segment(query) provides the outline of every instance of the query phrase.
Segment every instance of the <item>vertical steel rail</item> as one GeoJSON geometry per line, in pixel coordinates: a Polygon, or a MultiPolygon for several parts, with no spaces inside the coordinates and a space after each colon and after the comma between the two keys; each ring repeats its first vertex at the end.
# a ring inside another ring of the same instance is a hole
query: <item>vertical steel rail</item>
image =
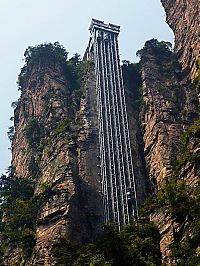
{"type": "Polygon", "coordinates": [[[123,121],[124,127],[125,143],[126,152],[127,162],[127,166],[129,182],[131,186],[132,188],[133,186],[134,199],[134,203],[135,207],[133,211],[134,211],[133,215],[135,219],[138,215],[138,210],[137,197],[135,180],[133,167],[132,156],[130,141],[130,137],[129,133],[128,122],[126,107],[125,96],[124,90],[123,81],[120,63],[119,56],[119,51],[118,44],[116,36],[114,38],[115,46],[114,44],[115,49],[115,53],[117,56],[116,60],[117,62],[117,68],[119,79],[119,87],[122,89],[118,92],[120,92],[120,103],[122,107],[122,114],[124,118],[125,121],[123,121]]]}
{"type": "Polygon", "coordinates": [[[93,44],[95,66],[97,101],[98,118],[99,138],[100,169],[102,181],[101,183],[104,209],[104,219],[105,223],[110,221],[118,223],[119,229],[125,224],[138,215],[137,196],[131,149],[129,129],[128,122],[124,89],[122,74],[119,57],[119,50],[117,37],[119,32],[119,27],[111,24],[107,25],[100,21],[94,20],[91,29],[93,44]],[[132,189],[134,197],[132,197],[133,200],[131,204],[128,198],[128,189],[132,189]],[[110,30],[111,27],[114,31],[110,30]]]}

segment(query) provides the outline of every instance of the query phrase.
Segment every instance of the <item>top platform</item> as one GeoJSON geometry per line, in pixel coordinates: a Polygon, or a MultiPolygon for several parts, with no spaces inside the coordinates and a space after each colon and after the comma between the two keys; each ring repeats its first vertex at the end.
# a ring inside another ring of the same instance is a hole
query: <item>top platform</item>
{"type": "Polygon", "coordinates": [[[101,30],[114,33],[119,34],[120,30],[120,26],[112,24],[108,23],[110,24],[105,24],[104,21],[101,21],[93,18],[90,26],[89,29],[91,33],[91,34],[96,30],[101,30]]]}

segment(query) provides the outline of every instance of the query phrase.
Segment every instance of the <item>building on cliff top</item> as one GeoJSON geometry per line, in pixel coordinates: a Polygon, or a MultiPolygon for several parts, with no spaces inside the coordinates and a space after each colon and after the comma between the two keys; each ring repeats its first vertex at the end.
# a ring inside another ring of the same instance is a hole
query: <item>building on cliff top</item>
{"type": "Polygon", "coordinates": [[[99,139],[99,149],[100,169],[99,173],[101,176],[101,190],[103,202],[104,216],[104,223],[113,222],[119,225],[119,229],[125,224],[136,218],[138,211],[137,197],[134,173],[133,170],[133,158],[132,158],[128,123],[122,75],[119,56],[118,37],[120,26],[110,24],[106,24],[102,21],[94,19],[93,18],[89,29],[91,34],[90,40],[84,56],[84,60],[92,60],[95,65],[96,86],[97,104],[98,119],[99,139]]]}

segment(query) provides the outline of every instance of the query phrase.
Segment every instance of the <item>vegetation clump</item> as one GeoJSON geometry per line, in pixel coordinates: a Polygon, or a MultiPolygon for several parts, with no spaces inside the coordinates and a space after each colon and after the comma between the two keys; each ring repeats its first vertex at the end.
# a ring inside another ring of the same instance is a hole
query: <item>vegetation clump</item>
{"type": "Polygon", "coordinates": [[[10,126],[7,133],[8,137],[11,143],[13,141],[15,134],[14,126],[10,126]]]}
{"type": "Polygon", "coordinates": [[[133,94],[133,96],[134,106],[139,109],[138,110],[142,108],[143,104],[143,99],[141,87],[142,86],[142,82],[140,72],[140,67],[139,63],[130,63],[129,61],[125,60],[123,62],[122,69],[124,84],[126,89],[131,91],[133,94]]]}
{"type": "Polygon", "coordinates": [[[71,129],[71,124],[69,119],[66,118],[62,120],[57,122],[54,126],[55,133],[60,135],[61,134],[65,133],[66,131],[70,131],[71,129]]]}
{"type": "Polygon", "coordinates": [[[46,64],[47,65],[51,63],[55,64],[58,63],[65,69],[66,67],[66,63],[68,54],[63,46],[61,45],[57,42],[53,43],[55,44],[50,43],[38,45],[34,47],[29,46],[26,50],[24,54],[24,58],[25,64],[23,68],[22,68],[18,78],[18,84],[19,90],[22,90],[25,83],[30,73],[31,69],[34,65],[42,64],[46,64]]]}
{"type": "Polygon", "coordinates": [[[159,247],[159,234],[156,226],[147,219],[142,218],[136,222],[127,225],[119,232],[117,228],[114,224],[109,224],[105,226],[104,236],[96,243],[90,244],[80,247],[75,246],[66,239],[62,239],[60,243],[54,245],[53,254],[57,259],[57,265],[68,265],[72,266],[92,265],[125,266],[129,266],[161,265],[161,255],[159,247]]]}
{"type": "Polygon", "coordinates": [[[85,61],[85,62],[81,60],[81,56],[79,54],[75,53],[74,56],[67,61],[67,78],[69,79],[70,83],[71,90],[73,90],[78,97],[80,97],[82,93],[81,90],[81,86],[84,79],[85,78],[89,68],[90,64],[90,62],[89,61],[85,61]]]}
{"type": "Polygon", "coordinates": [[[78,91],[77,94],[80,94],[81,83],[87,73],[90,62],[82,62],[80,55],[76,53],[73,57],[68,60],[68,53],[63,46],[56,42],[54,44],[50,43],[41,44],[33,47],[29,46],[26,50],[24,54],[24,58],[25,64],[20,73],[18,77],[18,86],[19,90],[23,90],[25,86],[27,80],[31,73],[32,67],[38,65],[41,67],[48,66],[46,67],[59,65],[70,84],[70,89],[74,91],[78,91]]]}
{"type": "Polygon", "coordinates": [[[154,60],[155,60],[157,66],[159,66],[160,67],[156,70],[158,71],[167,78],[171,78],[173,74],[177,76],[177,78],[181,79],[181,66],[178,61],[176,55],[173,53],[172,48],[172,44],[169,42],[162,41],[160,42],[156,39],[152,39],[146,42],[144,47],[135,54],[141,59],[141,63],[146,62],[151,63],[153,59],[154,60]]]}
{"type": "Polygon", "coordinates": [[[169,178],[164,186],[159,189],[156,194],[150,197],[145,204],[143,210],[146,214],[150,214],[162,208],[179,224],[179,230],[174,232],[174,240],[171,246],[171,256],[178,266],[191,265],[200,265],[200,255],[198,250],[200,243],[200,181],[192,186],[188,184],[185,180],[180,177],[185,165],[189,163],[193,166],[193,169],[197,169],[199,165],[200,159],[199,145],[200,143],[199,139],[200,135],[200,119],[198,119],[184,131],[181,137],[181,145],[178,159],[175,164],[175,170],[174,168],[175,175],[169,178]]]}
{"type": "Polygon", "coordinates": [[[148,41],[145,44],[144,48],[141,48],[143,49],[137,51],[136,55],[140,57],[142,60],[142,56],[147,52],[147,50],[151,49],[156,55],[167,55],[171,54],[172,48],[172,44],[169,42],[162,41],[160,42],[156,39],[152,39],[148,41]]]}
{"type": "Polygon", "coordinates": [[[39,147],[41,139],[44,137],[44,128],[42,124],[35,118],[31,118],[33,119],[30,119],[24,130],[25,136],[27,139],[31,148],[36,149],[39,147]]]}
{"type": "Polygon", "coordinates": [[[181,179],[176,176],[172,176],[172,177],[168,179],[166,185],[159,190],[156,195],[151,196],[144,205],[143,212],[146,214],[150,214],[163,207],[168,213],[175,221],[179,223],[181,230],[174,232],[174,241],[171,245],[172,254],[171,255],[178,265],[198,265],[200,262],[200,258],[197,253],[197,248],[199,247],[200,227],[200,183],[196,184],[196,186],[192,187],[186,184],[186,181],[181,179]]]}
{"type": "Polygon", "coordinates": [[[38,204],[37,197],[33,197],[33,183],[28,180],[18,178],[14,173],[12,169],[8,176],[2,175],[0,179],[0,198],[1,202],[0,207],[0,223],[2,243],[1,246],[1,250],[6,250],[6,247],[21,248],[23,251],[25,257],[29,257],[35,244],[35,223],[37,214],[38,204]]]}
{"type": "Polygon", "coordinates": [[[191,126],[185,131],[183,133],[181,136],[181,142],[179,158],[176,162],[175,164],[176,168],[176,170],[180,170],[183,165],[188,162],[193,163],[199,164],[200,162],[200,152],[198,148],[200,144],[200,119],[196,119],[191,126]],[[195,152],[195,147],[197,147],[196,151],[195,152]]]}
{"type": "Polygon", "coordinates": [[[195,77],[194,82],[198,91],[200,91],[200,56],[196,61],[197,76],[195,77]]]}
{"type": "Polygon", "coordinates": [[[50,192],[49,187],[45,187],[40,194],[36,195],[34,193],[34,182],[30,180],[17,177],[15,174],[14,169],[10,168],[7,176],[5,175],[1,175],[0,180],[0,229],[1,233],[0,244],[0,265],[1,263],[1,259],[8,249],[13,249],[17,248],[22,251],[21,255],[23,260],[28,260],[31,256],[33,249],[35,245],[36,226],[36,222],[38,211],[41,205],[45,200],[50,192]]]}

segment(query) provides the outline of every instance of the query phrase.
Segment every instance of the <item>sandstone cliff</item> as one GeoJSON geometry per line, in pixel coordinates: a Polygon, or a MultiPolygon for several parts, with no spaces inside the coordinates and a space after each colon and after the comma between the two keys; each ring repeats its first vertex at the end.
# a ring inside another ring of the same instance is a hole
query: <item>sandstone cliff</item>
{"type": "MultiPolygon", "coordinates": [[[[142,108],[140,113],[141,127],[143,132],[144,152],[151,189],[155,194],[165,186],[169,177],[175,174],[175,165],[180,156],[181,138],[184,131],[192,124],[194,120],[198,118],[198,97],[194,86],[190,84],[186,85],[182,77],[181,67],[178,62],[176,55],[170,51],[170,45],[153,39],[147,42],[142,50],[138,52],[141,58],[140,62],[141,66],[142,90],[142,108]]],[[[151,218],[158,226],[161,237],[160,243],[161,251],[163,255],[163,259],[167,264],[171,264],[170,253],[170,246],[174,240],[175,231],[178,231],[181,226],[169,213],[166,208],[162,208],[151,214],[151,218]]],[[[187,166],[182,165],[181,178],[187,179],[187,183],[196,183],[198,178],[199,170],[198,163],[192,162],[190,164],[186,158],[185,162],[187,166]]],[[[192,142],[195,148],[197,153],[199,142],[192,142]]]]}
{"type": "MultiPolygon", "coordinates": [[[[36,243],[29,261],[19,249],[11,249],[4,259],[6,265],[17,265],[23,262],[27,265],[54,265],[55,259],[52,255],[52,247],[63,238],[68,239],[74,243],[81,244],[94,241],[101,234],[103,226],[102,202],[99,169],[99,156],[96,99],[96,81],[93,62],[81,62],[75,57],[66,62],[63,48],[57,43],[28,48],[25,54],[26,63],[19,77],[19,84],[21,95],[14,116],[15,133],[12,145],[12,163],[16,176],[34,181],[34,195],[40,195],[45,190],[49,191],[39,207],[36,222],[36,243]],[[80,78],[76,72],[79,67],[79,72],[83,71],[80,78]]],[[[137,180],[138,203],[142,205],[147,193],[147,181],[142,146],[138,145],[143,141],[139,126],[138,112],[131,103],[135,96],[130,88],[126,86],[128,103],[128,114],[131,131],[131,142],[134,159],[134,170],[137,180]]]]}
{"type": "Polygon", "coordinates": [[[194,86],[187,86],[182,83],[182,76],[181,67],[178,62],[176,56],[170,50],[166,43],[159,43],[155,40],[151,40],[146,43],[144,48],[138,52],[141,57],[141,63],[142,91],[143,101],[141,113],[141,124],[143,132],[144,148],[144,152],[149,172],[149,177],[154,188],[166,181],[166,177],[172,174],[173,169],[172,168],[177,156],[180,144],[180,138],[181,134],[185,128],[198,118],[198,99],[194,86]]]}
{"type": "MultiPolygon", "coordinates": [[[[27,62],[21,73],[19,86],[22,92],[14,116],[15,133],[12,145],[12,165],[17,176],[34,181],[34,194],[39,195],[47,188],[48,194],[38,210],[36,225],[36,243],[30,260],[25,259],[20,249],[10,249],[4,260],[5,265],[55,265],[55,260],[51,252],[52,246],[64,237],[78,243],[95,241],[102,231],[103,224],[100,187],[100,179],[98,165],[98,137],[94,66],[92,62],[88,62],[82,83],[76,81],[80,78],[75,73],[75,68],[80,62],[75,58],[66,66],[66,54],[60,45],[56,44],[38,48],[48,48],[43,56],[38,57],[35,48],[29,48],[25,54],[27,62]]],[[[141,58],[140,66],[141,70],[141,78],[133,68],[127,76],[129,65],[124,65],[124,77],[131,142],[134,160],[134,169],[137,186],[138,201],[141,205],[150,191],[154,194],[158,193],[167,182],[168,177],[175,174],[175,162],[179,164],[177,175],[194,189],[198,181],[200,173],[199,165],[200,153],[198,109],[199,101],[199,93],[192,80],[198,75],[196,65],[199,54],[198,32],[199,28],[199,8],[198,1],[180,0],[173,1],[161,0],[167,15],[167,20],[175,35],[175,55],[168,43],[152,40],[147,42],[142,50],[138,53],[141,58]]],[[[173,263],[170,257],[171,251],[171,245],[179,233],[178,238],[181,242],[186,236],[184,228],[191,225],[191,221],[184,219],[180,222],[171,214],[167,207],[158,208],[151,213],[150,217],[158,226],[161,238],[160,243],[163,259],[168,265],[173,263]]]]}
{"type": "MultiPolygon", "coordinates": [[[[50,192],[47,198],[40,208],[38,214],[36,229],[36,243],[30,265],[54,265],[54,261],[51,255],[51,249],[53,244],[63,237],[67,237],[71,240],[80,243],[94,240],[98,236],[102,229],[101,201],[99,192],[100,186],[97,166],[98,162],[97,153],[95,124],[97,120],[93,109],[95,108],[94,95],[88,94],[88,90],[94,87],[95,82],[92,76],[92,66],[88,67],[88,74],[85,78],[85,82],[81,92],[79,88],[73,89],[73,80],[70,76],[70,72],[59,60],[49,60],[47,56],[31,65],[27,64],[26,75],[21,88],[22,92],[18,106],[15,112],[15,129],[16,133],[12,145],[12,166],[14,167],[16,175],[23,178],[34,180],[35,184],[35,193],[38,194],[46,185],[50,192]],[[80,102],[81,93],[84,93],[80,102]]],[[[20,257],[15,259],[20,263],[20,257]]]]}
{"type": "Polygon", "coordinates": [[[175,0],[171,1],[167,0],[161,0],[166,12],[167,22],[172,29],[174,33],[175,37],[175,51],[181,64],[182,64],[184,77],[186,75],[189,79],[193,79],[196,75],[196,61],[199,56],[200,45],[199,38],[199,29],[200,25],[199,16],[200,12],[199,7],[199,0],[175,0]]]}
{"type": "MultiPolygon", "coordinates": [[[[173,161],[177,160],[181,162],[179,170],[179,176],[192,186],[196,185],[199,179],[199,150],[200,144],[196,126],[192,134],[188,134],[187,128],[198,118],[199,93],[197,88],[195,88],[194,79],[199,80],[198,61],[200,48],[199,43],[199,1],[175,1],[161,0],[166,12],[167,22],[174,32],[175,38],[175,53],[182,67],[181,75],[178,79],[172,73],[162,73],[159,62],[155,62],[155,57],[152,52],[146,56],[146,63],[142,64],[144,105],[142,113],[142,126],[144,130],[144,141],[147,151],[146,158],[151,180],[154,179],[154,185],[159,185],[162,180],[166,181],[167,175],[174,174],[173,165],[173,161]],[[182,135],[185,134],[185,143],[183,140],[182,135]],[[164,85],[164,90],[160,89],[164,85]],[[182,137],[182,143],[179,142],[182,137]]],[[[168,256],[170,253],[170,246],[180,229],[184,227],[184,222],[180,225],[166,213],[166,210],[158,210],[158,213],[153,214],[152,218],[158,225],[161,235],[161,250],[164,258],[168,263],[172,263],[168,256]]],[[[162,65],[170,64],[169,58],[161,62],[162,65]]],[[[185,237],[183,231],[180,239],[185,237]]],[[[195,126],[191,126],[189,132],[192,132],[191,128],[195,126]]],[[[170,70],[173,70],[173,66],[171,66],[170,70]]]]}
{"type": "MultiPolygon", "coordinates": [[[[167,14],[167,22],[174,32],[175,38],[175,52],[176,56],[169,52],[160,54],[156,49],[155,41],[147,42],[144,48],[139,51],[141,58],[142,91],[144,103],[141,113],[141,125],[143,130],[144,152],[148,171],[152,189],[155,193],[159,190],[171,175],[177,174],[182,179],[193,188],[197,185],[200,173],[199,164],[199,150],[200,144],[199,140],[198,125],[199,91],[196,85],[199,79],[199,74],[197,64],[199,56],[199,5],[198,1],[169,1],[161,0],[167,14]],[[179,164],[177,173],[176,167],[177,163],[179,164]],[[180,67],[178,64],[177,59],[180,61],[180,67]],[[197,82],[194,82],[195,78],[197,82]]],[[[171,249],[171,245],[179,234],[178,242],[187,237],[186,233],[183,229],[189,221],[183,219],[181,223],[177,222],[166,208],[162,208],[151,214],[151,218],[157,223],[161,236],[160,246],[163,256],[163,260],[168,264],[175,263],[170,259],[171,249]]]]}

